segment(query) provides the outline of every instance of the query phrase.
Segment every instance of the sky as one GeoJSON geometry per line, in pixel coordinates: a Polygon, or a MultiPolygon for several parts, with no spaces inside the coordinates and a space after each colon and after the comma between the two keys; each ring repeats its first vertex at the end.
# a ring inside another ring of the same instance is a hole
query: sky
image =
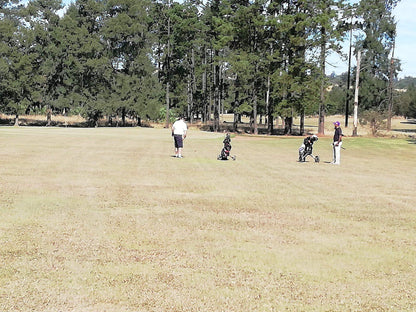
{"type": "Polygon", "coordinates": [[[401,78],[408,76],[416,77],[416,15],[416,0],[402,0],[395,9],[394,13],[397,23],[397,30],[396,47],[395,56],[401,60],[402,64],[402,71],[399,76],[401,78]]]}
{"type": "MultiPolygon", "coordinates": [[[[395,52],[395,58],[400,59],[402,71],[399,74],[399,78],[403,78],[409,76],[416,77],[416,0],[401,0],[393,12],[397,25],[396,47],[395,52]]],[[[348,68],[348,60],[343,60],[339,57],[335,55],[331,55],[328,59],[328,63],[326,69],[327,74],[331,74],[333,72],[336,74],[340,74],[346,72],[348,68]]],[[[347,39],[345,44],[344,53],[348,54],[349,39],[347,39]]],[[[74,2],[74,0],[63,0],[64,4],[67,3],[74,2]]],[[[350,65],[355,66],[355,60],[353,59],[350,65]]],[[[353,2],[357,0],[350,0],[353,2]]]]}
{"type": "MultiPolygon", "coordinates": [[[[393,12],[393,14],[397,23],[396,35],[395,52],[394,58],[400,59],[402,71],[399,74],[399,78],[403,78],[409,76],[416,77],[416,0],[401,0],[393,12]]],[[[348,68],[348,60],[341,60],[337,55],[331,55],[328,59],[328,63],[326,69],[327,74],[331,74],[333,72],[336,74],[340,74],[346,72],[348,68]]],[[[347,39],[343,50],[345,54],[348,54],[349,39],[347,39]]],[[[354,67],[356,63],[354,57],[353,58],[351,64],[354,67]]]]}

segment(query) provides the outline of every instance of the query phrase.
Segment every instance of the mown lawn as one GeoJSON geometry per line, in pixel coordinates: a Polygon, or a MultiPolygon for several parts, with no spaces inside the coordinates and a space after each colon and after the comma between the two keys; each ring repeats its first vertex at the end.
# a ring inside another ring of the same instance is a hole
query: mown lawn
{"type": "Polygon", "coordinates": [[[236,161],[216,161],[222,146],[222,135],[191,130],[185,142],[184,159],[173,159],[173,142],[168,129],[122,128],[75,129],[53,128],[0,127],[0,311],[412,311],[416,310],[416,196],[416,142],[411,139],[359,138],[345,137],[341,166],[330,165],[332,154],[329,136],[315,143],[314,152],[320,156],[321,162],[297,163],[297,150],[302,141],[301,137],[264,137],[234,136],[231,141],[236,161]]]}

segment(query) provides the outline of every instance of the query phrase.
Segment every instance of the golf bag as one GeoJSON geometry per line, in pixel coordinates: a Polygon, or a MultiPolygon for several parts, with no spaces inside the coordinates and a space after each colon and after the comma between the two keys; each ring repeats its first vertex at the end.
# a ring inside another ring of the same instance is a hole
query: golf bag
{"type": "MultiPolygon", "coordinates": [[[[217,158],[219,160],[228,160],[228,158],[230,155],[231,147],[232,149],[231,143],[231,139],[229,133],[227,133],[225,138],[223,141],[223,145],[224,145],[220,153],[217,158]]],[[[231,156],[231,157],[234,161],[236,157],[235,156],[231,156]]]]}
{"type": "Polygon", "coordinates": [[[319,156],[314,156],[313,153],[313,146],[314,142],[318,140],[318,137],[315,135],[311,136],[308,136],[308,137],[304,139],[303,143],[299,149],[299,162],[305,162],[307,157],[309,156],[313,158],[316,161],[314,162],[318,162],[320,161],[319,156]]]}

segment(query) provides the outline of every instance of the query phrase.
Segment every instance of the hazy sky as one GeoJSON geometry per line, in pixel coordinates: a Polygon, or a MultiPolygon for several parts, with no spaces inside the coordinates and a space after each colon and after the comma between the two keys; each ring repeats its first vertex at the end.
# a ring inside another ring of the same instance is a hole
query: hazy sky
{"type": "MultiPolygon", "coordinates": [[[[396,48],[394,57],[401,60],[402,67],[401,65],[402,70],[399,74],[399,79],[408,76],[416,77],[416,0],[401,0],[393,12],[397,25],[396,48]]],[[[348,65],[348,60],[343,61],[339,57],[332,55],[328,60],[328,64],[326,69],[327,75],[333,72],[339,74],[347,71],[348,65]]],[[[346,54],[348,51],[349,39],[347,39],[344,51],[346,54]]],[[[356,63],[353,56],[352,65],[353,67],[356,63]]]]}
{"type": "Polygon", "coordinates": [[[399,77],[411,76],[416,77],[416,0],[401,0],[394,12],[397,23],[397,28],[396,49],[395,56],[401,60],[402,64],[402,71],[399,77]]]}

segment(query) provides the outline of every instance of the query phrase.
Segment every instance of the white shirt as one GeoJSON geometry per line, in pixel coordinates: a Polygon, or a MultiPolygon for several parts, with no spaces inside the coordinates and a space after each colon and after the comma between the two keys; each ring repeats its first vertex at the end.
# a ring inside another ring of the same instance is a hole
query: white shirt
{"type": "Polygon", "coordinates": [[[185,122],[181,119],[180,119],[176,121],[175,122],[172,127],[173,133],[176,135],[182,135],[186,134],[187,128],[187,126],[185,122]]]}

